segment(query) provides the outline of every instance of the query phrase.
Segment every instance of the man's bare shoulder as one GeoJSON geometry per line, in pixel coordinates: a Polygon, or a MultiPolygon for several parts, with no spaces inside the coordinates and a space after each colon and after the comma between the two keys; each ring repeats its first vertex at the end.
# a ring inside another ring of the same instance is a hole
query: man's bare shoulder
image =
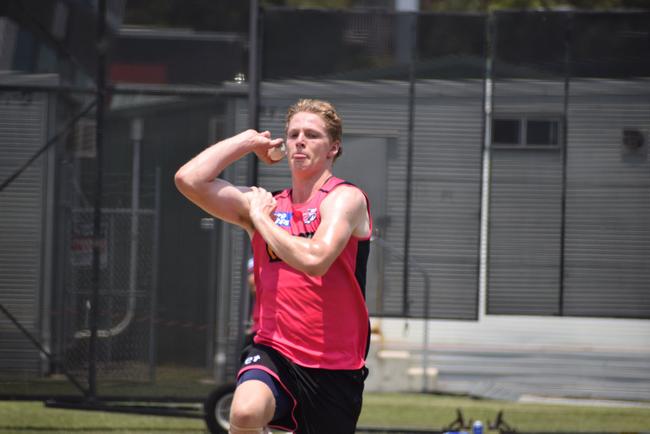
{"type": "Polygon", "coordinates": [[[366,196],[360,188],[351,184],[340,184],[333,189],[323,201],[323,205],[327,205],[334,202],[341,202],[341,204],[346,204],[350,207],[355,208],[360,206],[364,210],[366,206],[366,196]]]}
{"type": "Polygon", "coordinates": [[[366,237],[370,228],[370,216],[366,196],[359,188],[353,185],[340,185],[330,192],[321,205],[320,211],[322,218],[326,220],[332,218],[335,222],[342,218],[348,221],[352,230],[352,234],[358,237],[366,237]]]}

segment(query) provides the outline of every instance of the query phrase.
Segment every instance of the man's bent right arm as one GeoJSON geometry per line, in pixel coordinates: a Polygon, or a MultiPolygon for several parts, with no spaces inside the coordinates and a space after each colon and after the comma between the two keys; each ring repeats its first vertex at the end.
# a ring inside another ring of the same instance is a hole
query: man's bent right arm
{"type": "Polygon", "coordinates": [[[254,152],[265,161],[270,162],[266,157],[268,150],[281,144],[282,139],[271,139],[269,132],[258,133],[254,130],[247,130],[237,135],[219,142],[206,149],[180,168],[175,175],[175,183],[180,192],[198,206],[210,214],[225,221],[239,225],[251,234],[253,228],[249,215],[249,203],[244,193],[251,190],[247,187],[235,186],[225,180],[217,178],[225,168],[250,152],[254,152]]]}

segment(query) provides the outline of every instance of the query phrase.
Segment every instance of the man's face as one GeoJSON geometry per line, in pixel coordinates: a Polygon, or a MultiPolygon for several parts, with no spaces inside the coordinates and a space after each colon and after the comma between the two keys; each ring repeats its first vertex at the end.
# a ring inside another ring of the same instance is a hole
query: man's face
{"type": "Polygon", "coordinates": [[[331,165],[339,146],[338,142],[332,142],[327,132],[325,123],[321,117],[316,114],[307,112],[298,112],[290,120],[287,130],[287,154],[290,167],[294,170],[301,171],[312,169],[319,169],[326,165],[331,165]]]}

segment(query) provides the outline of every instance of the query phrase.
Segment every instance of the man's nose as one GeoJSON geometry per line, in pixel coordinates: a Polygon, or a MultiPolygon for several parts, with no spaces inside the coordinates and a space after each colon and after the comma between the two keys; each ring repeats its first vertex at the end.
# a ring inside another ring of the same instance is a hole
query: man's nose
{"type": "Polygon", "coordinates": [[[301,131],[298,135],[296,142],[296,145],[299,146],[304,146],[305,140],[305,134],[302,132],[301,131]]]}

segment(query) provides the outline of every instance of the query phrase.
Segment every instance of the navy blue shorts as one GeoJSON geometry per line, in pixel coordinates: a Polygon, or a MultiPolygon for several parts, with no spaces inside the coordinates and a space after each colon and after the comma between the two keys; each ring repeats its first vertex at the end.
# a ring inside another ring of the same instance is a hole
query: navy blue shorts
{"type": "Polygon", "coordinates": [[[238,380],[248,370],[260,370],[269,374],[279,385],[279,395],[287,394],[289,411],[278,411],[283,404],[276,399],[276,415],[268,426],[300,434],[354,434],[361,410],[364,381],[368,372],[366,368],[355,370],[332,370],[302,367],[290,361],[270,347],[258,344],[254,344],[245,349],[242,355],[242,362],[238,376],[238,380]]]}
{"type": "Polygon", "coordinates": [[[292,400],[288,393],[281,386],[278,380],[275,379],[272,375],[265,371],[260,369],[250,369],[245,371],[238,377],[237,384],[238,385],[246,381],[253,380],[261,381],[267,385],[271,391],[275,399],[275,406],[274,419],[286,417],[292,409],[292,400]]]}

